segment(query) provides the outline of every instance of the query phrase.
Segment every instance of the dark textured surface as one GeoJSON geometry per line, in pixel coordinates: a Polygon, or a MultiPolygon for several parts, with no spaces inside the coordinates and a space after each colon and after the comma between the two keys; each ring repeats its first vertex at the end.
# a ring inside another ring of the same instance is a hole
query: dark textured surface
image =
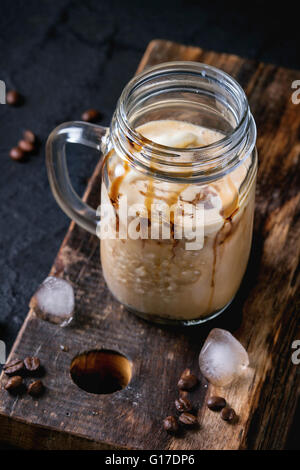
{"type": "MultiPolygon", "coordinates": [[[[28,301],[36,287],[47,274],[70,222],[57,206],[49,190],[44,163],[44,145],[48,134],[56,125],[66,120],[79,119],[82,111],[91,106],[100,109],[103,114],[102,124],[107,125],[123,87],[133,74],[148,42],[153,38],[160,37],[219,51],[229,52],[293,68],[299,68],[298,27],[292,7],[282,12],[274,6],[266,16],[254,2],[240,10],[229,12],[228,5],[217,6],[213,4],[201,6],[196,2],[150,2],[141,7],[142,2],[66,1],[8,1],[1,1],[0,30],[0,78],[6,82],[7,88],[17,88],[25,97],[25,104],[18,108],[0,105],[0,148],[1,162],[0,185],[1,196],[0,221],[0,336],[10,348],[27,312],[28,301]],[[24,128],[30,128],[39,136],[41,143],[39,152],[26,163],[20,164],[11,161],[8,156],[9,148],[16,145],[24,128]]],[[[70,160],[70,170],[76,188],[81,194],[97,160],[97,155],[81,153],[70,160]]]]}

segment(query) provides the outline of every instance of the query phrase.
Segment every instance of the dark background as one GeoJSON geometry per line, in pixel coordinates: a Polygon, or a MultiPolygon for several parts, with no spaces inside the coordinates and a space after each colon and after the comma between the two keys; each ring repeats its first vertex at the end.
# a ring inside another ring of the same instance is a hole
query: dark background
{"type": "MultiPolygon", "coordinates": [[[[245,57],[299,70],[299,23],[294,6],[286,2],[277,6],[274,1],[264,12],[261,2],[240,2],[233,6],[226,2],[172,1],[148,2],[89,0],[46,0],[24,1],[0,0],[0,79],[5,81],[7,89],[16,88],[24,97],[23,105],[16,108],[5,105],[0,105],[0,282],[0,339],[6,342],[8,353],[27,313],[29,300],[38,285],[47,275],[70,222],[57,206],[50,192],[44,163],[45,143],[47,136],[55,126],[65,121],[79,119],[84,110],[91,107],[99,109],[103,115],[100,124],[108,125],[118,98],[124,86],[134,73],[149,41],[155,38],[168,39],[217,51],[237,54],[245,57]],[[10,148],[16,145],[27,127],[38,135],[40,142],[39,152],[24,163],[12,162],[8,155],[10,148]]],[[[81,195],[97,161],[97,153],[79,151],[69,159],[70,172],[75,187],[81,195]]],[[[287,447],[296,448],[296,436],[299,430],[295,420],[287,447]]]]}

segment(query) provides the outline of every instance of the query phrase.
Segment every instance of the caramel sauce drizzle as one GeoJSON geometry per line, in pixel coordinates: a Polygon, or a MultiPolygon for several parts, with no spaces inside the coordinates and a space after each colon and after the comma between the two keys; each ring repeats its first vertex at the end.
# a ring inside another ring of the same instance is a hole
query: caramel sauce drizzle
{"type": "Polygon", "coordinates": [[[122,182],[126,176],[129,170],[129,166],[127,162],[125,161],[123,164],[124,172],[123,174],[119,176],[114,179],[113,180],[111,184],[110,193],[109,195],[111,200],[112,200],[113,204],[117,204],[119,202],[118,201],[120,186],[122,182]]]}
{"type": "MultiPolygon", "coordinates": [[[[224,219],[224,222],[222,226],[216,234],[213,244],[213,265],[212,270],[211,285],[211,289],[209,301],[208,306],[208,312],[206,313],[210,313],[213,298],[215,285],[216,264],[217,260],[217,256],[218,246],[219,244],[223,244],[226,238],[228,238],[231,234],[233,230],[233,217],[237,214],[239,210],[239,206],[237,206],[230,215],[225,218],[224,219]],[[231,229],[225,238],[219,243],[218,244],[219,237],[221,234],[227,223],[229,223],[231,227],[231,229]]],[[[224,218],[224,215],[225,214],[222,214],[224,218]]]]}
{"type": "Polygon", "coordinates": [[[149,221],[151,218],[151,208],[153,201],[154,194],[154,190],[153,177],[149,177],[147,188],[147,190],[145,194],[145,205],[147,212],[149,221]]]}
{"type": "Polygon", "coordinates": [[[112,155],[114,151],[113,147],[103,158],[101,167],[101,171],[103,169],[105,164],[107,161],[112,155]]]}

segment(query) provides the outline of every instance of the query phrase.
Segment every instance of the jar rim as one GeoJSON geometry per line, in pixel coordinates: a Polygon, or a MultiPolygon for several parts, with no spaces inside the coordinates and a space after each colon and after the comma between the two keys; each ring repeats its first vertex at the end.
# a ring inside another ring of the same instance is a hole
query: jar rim
{"type": "Polygon", "coordinates": [[[150,164],[155,165],[155,171],[165,176],[170,176],[174,178],[174,171],[178,178],[186,177],[187,172],[192,171],[193,176],[199,177],[204,170],[207,179],[208,173],[212,173],[214,179],[218,172],[228,173],[234,167],[241,163],[241,154],[248,155],[254,147],[256,139],[256,128],[254,120],[249,108],[248,102],[245,92],[237,81],[227,73],[216,67],[198,62],[188,61],[173,61],[159,64],[148,68],[131,79],[125,87],[120,97],[115,116],[121,131],[131,144],[143,149],[139,156],[136,151],[128,156],[128,145],[126,151],[127,157],[133,162],[137,160],[139,164],[143,166],[146,172],[150,164]],[[188,74],[194,76],[199,76],[203,79],[220,84],[237,99],[240,107],[240,114],[236,123],[230,132],[221,139],[207,145],[198,147],[180,148],[162,145],[144,137],[131,126],[128,117],[127,103],[132,93],[156,78],[173,75],[177,75],[188,74]],[[207,164],[211,171],[207,172],[207,164]],[[183,162],[182,157],[188,160],[183,162]],[[180,155],[180,162],[177,160],[180,155]]]}

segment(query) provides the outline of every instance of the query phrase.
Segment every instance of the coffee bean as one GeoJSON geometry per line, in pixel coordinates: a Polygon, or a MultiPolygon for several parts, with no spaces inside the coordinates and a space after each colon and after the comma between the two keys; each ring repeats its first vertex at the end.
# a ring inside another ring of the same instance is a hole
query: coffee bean
{"type": "Polygon", "coordinates": [[[231,422],[235,420],[236,416],[236,414],[233,408],[227,407],[226,407],[222,409],[221,414],[221,418],[226,421],[231,422]]]}
{"type": "Polygon", "coordinates": [[[20,376],[12,376],[8,381],[5,386],[5,389],[10,392],[15,392],[21,389],[21,388],[23,381],[22,377],[20,376]]]}
{"type": "Polygon", "coordinates": [[[23,371],[24,369],[24,365],[23,361],[17,359],[8,363],[3,366],[3,369],[6,375],[11,376],[16,375],[23,371]]]}
{"type": "Polygon", "coordinates": [[[3,369],[4,371],[9,368],[15,365],[21,361],[18,359],[13,359],[15,360],[11,360],[11,361],[6,363],[3,365],[3,369]]]}
{"type": "Polygon", "coordinates": [[[34,133],[30,130],[25,130],[23,133],[23,137],[25,141],[30,142],[32,144],[34,144],[36,140],[36,137],[34,133]]]}
{"type": "Polygon", "coordinates": [[[89,122],[93,122],[99,119],[100,115],[99,111],[98,111],[94,109],[89,109],[84,112],[81,117],[83,121],[89,122]]]}
{"type": "Polygon", "coordinates": [[[180,377],[182,379],[186,378],[187,376],[191,375],[191,370],[188,368],[186,368],[182,373],[180,377]]]}
{"type": "Polygon", "coordinates": [[[198,424],[198,421],[196,417],[190,413],[186,412],[183,412],[179,417],[179,421],[184,425],[190,427],[194,426],[198,424]]]}
{"type": "Polygon", "coordinates": [[[213,411],[219,411],[223,409],[226,405],[226,400],[222,397],[216,396],[212,396],[208,399],[207,404],[208,408],[212,410],[213,411]]]}
{"type": "Polygon", "coordinates": [[[39,380],[32,382],[28,387],[28,392],[31,396],[36,397],[37,397],[43,394],[44,388],[43,382],[40,380],[39,380]]]}
{"type": "Polygon", "coordinates": [[[185,397],[181,397],[176,400],[175,401],[175,406],[178,412],[187,412],[192,410],[192,405],[190,401],[186,398],[185,397]]]}
{"type": "Polygon", "coordinates": [[[18,105],[21,101],[21,95],[15,90],[11,90],[6,93],[6,103],[13,106],[18,105]]]}
{"type": "Polygon", "coordinates": [[[183,373],[182,373],[177,385],[178,385],[178,388],[182,390],[190,390],[194,388],[197,384],[198,383],[198,379],[195,375],[191,373],[190,369],[185,369],[183,373]]]}
{"type": "Polygon", "coordinates": [[[34,150],[34,145],[30,142],[24,139],[19,141],[18,146],[23,152],[30,153],[34,150]]]}
{"type": "Polygon", "coordinates": [[[166,431],[170,433],[175,433],[177,432],[179,427],[178,424],[177,419],[173,416],[169,416],[165,418],[163,422],[163,426],[166,431]]]}
{"type": "Polygon", "coordinates": [[[40,361],[38,357],[26,357],[24,360],[24,364],[26,369],[31,372],[35,372],[39,370],[40,366],[40,361]]]}
{"type": "Polygon", "coordinates": [[[10,151],[9,155],[12,160],[19,161],[23,160],[25,156],[24,152],[21,148],[17,147],[13,147],[10,151]]]}

